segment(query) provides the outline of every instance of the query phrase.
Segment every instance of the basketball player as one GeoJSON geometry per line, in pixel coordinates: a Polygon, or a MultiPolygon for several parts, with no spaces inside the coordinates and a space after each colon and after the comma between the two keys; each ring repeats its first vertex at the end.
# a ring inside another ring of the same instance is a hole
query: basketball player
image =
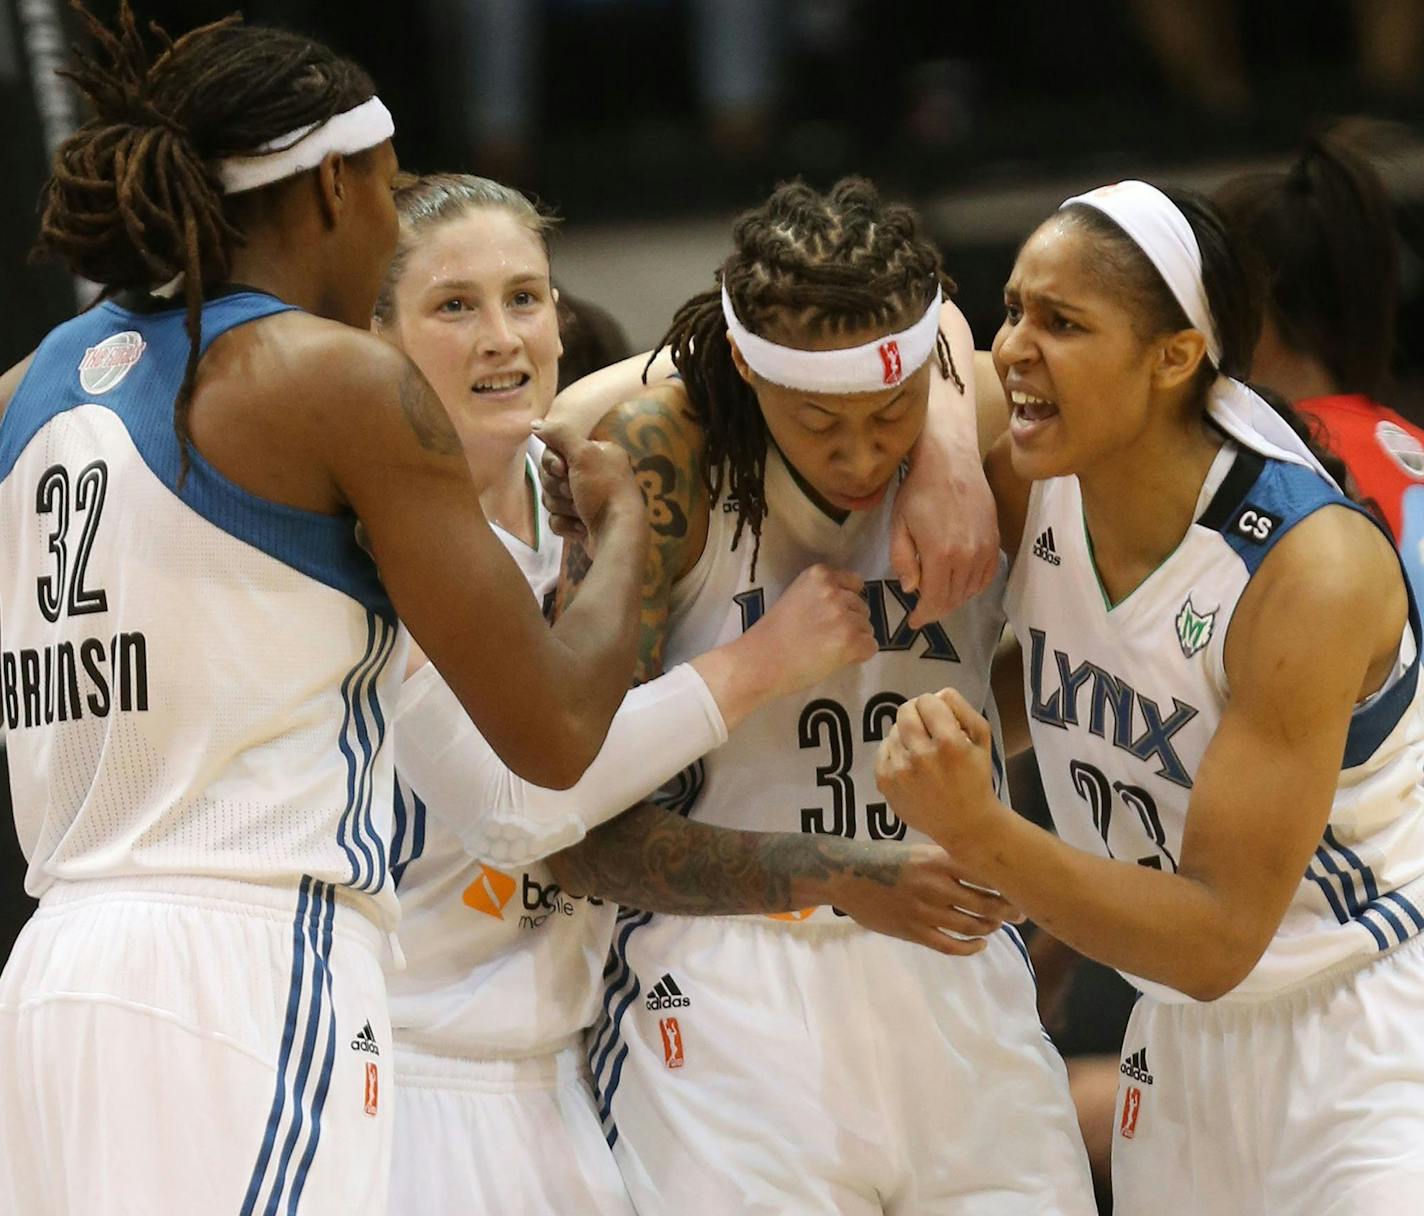
{"type": "MultiPolygon", "coordinates": [[[[801,832],[802,853],[851,844],[890,863],[907,827],[871,794],[871,758],[901,702],[948,680],[990,716],[989,661],[1001,629],[997,586],[947,617],[912,627],[913,598],[891,574],[888,536],[900,465],[922,429],[934,376],[964,399],[959,373],[971,360],[967,327],[958,316],[952,344],[940,334],[941,291],[952,286],[911,211],[884,203],[869,183],[849,178],[824,195],[793,183],[738,220],[717,291],[695,297],[678,312],[667,339],[682,379],[654,386],[612,412],[598,432],[625,445],[647,493],[657,575],[644,590],[644,678],[747,630],[809,564],[826,560],[862,575],[880,653],[750,717],[656,806],[641,804],[550,861],[561,888],[623,903],[600,1021],[588,1047],[606,1129],[636,1207],[646,1213],[1090,1213],[1093,1203],[1062,1064],[1038,1027],[1030,971],[1012,927],[963,941],[942,931],[911,935],[913,943],[867,932],[812,869],[785,871],[786,840],[801,832]]],[[[966,888],[951,931],[993,914],[966,888]]],[[[566,547],[565,593],[581,580],[582,550],[566,547]]]]}
{"type": "Polygon", "coordinates": [[[1116,1210],[1134,1216],[1166,1210],[1344,1216],[1414,1210],[1424,1179],[1424,797],[1418,613],[1387,535],[1340,491],[1286,420],[1237,379],[1250,359],[1259,322],[1244,270],[1220,217],[1206,202],[1129,181],[1072,199],[1027,240],[1010,275],[994,357],[1013,408],[1010,434],[989,457],[1005,538],[1016,550],[1005,603],[1027,654],[1024,689],[1035,749],[1059,837],[1014,816],[994,798],[991,725],[958,690],[906,704],[879,757],[878,785],[898,814],[927,831],[1059,939],[1119,969],[1142,990],[1124,1043],[1113,1167],[1116,1210]]]}
{"type": "MultiPolygon", "coordinates": [[[[727,729],[774,695],[812,684],[847,661],[865,659],[876,649],[859,579],[815,566],[747,634],[630,692],[595,763],[572,790],[555,793],[519,782],[494,758],[434,669],[423,667],[406,683],[396,724],[398,877],[403,916],[400,939],[407,966],[389,977],[399,1079],[391,1210],[397,1213],[632,1212],[596,1114],[579,1038],[595,1017],[615,909],[609,904],[566,896],[540,861],[726,740],[727,729]]],[[[460,432],[485,513],[523,571],[537,601],[554,593],[560,548],[535,493],[533,469],[542,445],[528,437],[530,423],[543,418],[554,395],[561,344],[544,234],[550,223],[520,192],[470,176],[433,175],[408,181],[395,192],[402,233],[376,309],[376,330],[402,348],[428,376],[460,432]]]]}
{"type": "Polygon", "coordinates": [[[1402,555],[1416,598],[1424,593],[1424,430],[1381,403],[1393,354],[1399,278],[1399,251],[1392,204],[1377,171],[1342,131],[1332,131],[1311,140],[1288,171],[1244,175],[1224,183],[1214,196],[1226,215],[1265,262],[1269,281],[1262,332],[1251,361],[1251,379],[1285,396],[1314,427],[1319,440],[1344,461],[1357,496],[1380,510],[1402,555]]]}
{"type": "Polygon", "coordinates": [[[643,546],[642,504],[622,453],[581,444],[569,450],[601,548],[593,606],[550,633],[481,514],[457,438],[437,399],[405,356],[364,331],[394,239],[392,122],[364,73],[316,42],[227,20],[148,51],[125,4],[115,33],[89,20],[100,50],[76,70],[96,113],[60,150],[46,197],[41,242],[112,297],[51,333],[36,353],[0,378],[0,669],[19,837],[29,862],[28,889],[42,901],[0,977],[0,1210],[19,1213],[380,1213],[385,1207],[390,1136],[389,1036],[380,958],[396,910],[391,875],[389,720],[405,654],[393,604],[499,751],[524,775],[569,785],[596,752],[631,671],[643,546]]]}

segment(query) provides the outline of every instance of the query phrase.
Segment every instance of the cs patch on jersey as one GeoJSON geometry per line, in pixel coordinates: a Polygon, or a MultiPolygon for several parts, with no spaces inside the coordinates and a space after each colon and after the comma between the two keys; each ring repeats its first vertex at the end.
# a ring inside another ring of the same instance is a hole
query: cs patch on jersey
{"type": "Polygon", "coordinates": [[[1282,517],[1271,513],[1247,502],[1231,522],[1229,531],[1255,544],[1265,544],[1282,521],[1282,517]]]}
{"type": "Polygon", "coordinates": [[[1175,620],[1177,634],[1184,656],[1189,659],[1204,648],[1211,638],[1218,610],[1217,607],[1207,613],[1199,613],[1193,605],[1189,594],[1175,620]]]}

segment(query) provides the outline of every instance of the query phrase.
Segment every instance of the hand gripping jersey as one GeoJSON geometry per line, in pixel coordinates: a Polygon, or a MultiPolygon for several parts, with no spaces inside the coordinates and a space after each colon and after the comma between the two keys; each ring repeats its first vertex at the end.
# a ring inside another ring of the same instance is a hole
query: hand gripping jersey
{"type": "MultiPolygon", "coordinates": [[[[446,819],[466,816],[473,807],[428,807],[398,775],[395,808],[401,860],[397,865],[402,913],[400,942],[408,966],[387,976],[392,1022],[398,1042],[441,1055],[461,1057],[526,1056],[559,1050],[592,1021],[616,908],[598,901],[564,894],[543,863],[519,867],[473,861],[446,819]]],[[[536,598],[544,605],[557,585],[562,545],[548,528],[547,514],[541,502],[536,507],[536,545],[532,548],[499,527],[496,534],[520,566],[536,598]]],[[[531,438],[529,460],[531,476],[543,445],[531,438]]]]}
{"type": "MultiPolygon", "coordinates": [[[[1222,656],[1234,611],[1262,560],[1293,526],[1325,506],[1350,503],[1310,469],[1260,456],[1226,442],[1212,466],[1198,504],[1198,517],[1176,550],[1127,599],[1109,608],[1096,578],[1076,477],[1035,483],[1022,542],[1009,580],[1005,606],[1025,654],[1025,694],[1040,772],[1058,832],[1077,848],[1141,865],[1176,871],[1195,772],[1230,695],[1222,656]]],[[[1424,736],[1418,656],[1419,618],[1413,601],[1396,671],[1384,689],[1355,710],[1330,820],[1284,919],[1262,959],[1230,996],[1259,996],[1289,987],[1350,957],[1389,950],[1424,930],[1424,792],[1419,788],[1424,736]]],[[[1168,987],[1128,976],[1143,992],[1170,1003],[1189,999],[1168,987]]]]}
{"type": "MultiPolygon", "coordinates": [[[[30,864],[26,888],[37,897],[57,880],[162,874],[199,875],[296,886],[304,875],[359,895],[378,919],[391,924],[396,907],[389,875],[390,761],[385,739],[406,645],[372,562],[356,541],[354,516],[315,514],[260,499],[224,478],[195,451],[182,487],[172,410],[189,349],[182,306],[135,312],[108,301],[57,328],[44,340],[0,424],[0,674],[19,837],[30,864]]],[[[235,326],[290,308],[263,293],[240,291],[208,301],[202,317],[203,347],[235,326]]]]}
{"type": "MultiPolygon", "coordinates": [[[[847,667],[805,693],[775,701],[744,721],[722,747],[682,775],[670,803],[699,821],[739,829],[817,833],[870,840],[926,839],[899,821],[880,798],[873,779],[876,751],[904,700],[952,685],[994,722],[996,772],[1002,773],[997,717],[989,691],[990,662],[1003,625],[999,604],[1003,579],[951,615],[915,631],[907,622],[916,598],[895,580],[890,563],[891,493],[873,510],[852,513],[838,524],[807,497],[774,447],[768,454],[765,477],[767,512],[753,579],[753,538],[747,533],[734,551],[735,506],[726,499],[713,505],[705,549],[695,566],[674,588],[668,629],[667,666],[731,640],[751,626],[803,570],[820,561],[861,574],[879,653],[864,664],[847,667]]],[[[840,920],[828,907],[812,913],[815,920],[840,920]]]]}

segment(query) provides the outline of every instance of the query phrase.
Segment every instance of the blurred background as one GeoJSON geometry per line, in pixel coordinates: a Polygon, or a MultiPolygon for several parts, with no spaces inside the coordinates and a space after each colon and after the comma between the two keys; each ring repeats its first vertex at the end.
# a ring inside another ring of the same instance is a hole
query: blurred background
{"type": "MultiPolygon", "coordinates": [[[[729,218],[793,175],[823,187],[848,171],[872,176],[887,194],[917,204],[938,239],[979,342],[986,345],[1001,319],[1000,290],[1019,241],[1068,194],[1129,175],[1207,191],[1241,171],[1285,167],[1304,138],[1345,117],[1388,185],[1401,238],[1398,340],[1393,379],[1381,399],[1417,423],[1424,411],[1424,0],[1099,0],[1009,4],[938,0],[407,0],[403,3],[248,0],[246,18],[311,32],[365,65],[396,116],[399,158],[407,169],[474,171],[528,190],[565,220],[553,243],[554,274],[565,290],[607,312],[637,350],[654,344],[680,301],[707,286],[726,249],[729,218]]],[[[67,84],[55,75],[75,34],[72,13],[58,0],[0,0],[0,101],[7,131],[0,145],[0,368],[12,364],[76,307],[75,286],[59,268],[26,262],[50,150],[81,118],[67,84]]],[[[1039,952],[1044,1017],[1068,1055],[1113,1053],[1131,994],[1102,971],[1086,972],[1049,950],[1039,952]]],[[[0,806],[0,961],[27,910],[7,807],[0,806]]],[[[138,11],[176,33],[224,15],[234,0],[138,0],[138,11]]],[[[1117,1057],[1108,1054],[1079,1102],[1104,1162],[1117,1057]]],[[[1031,766],[1018,772],[1020,797],[1035,781],[1031,766]]],[[[117,0],[95,0],[94,11],[110,17],[117,0]]]]}

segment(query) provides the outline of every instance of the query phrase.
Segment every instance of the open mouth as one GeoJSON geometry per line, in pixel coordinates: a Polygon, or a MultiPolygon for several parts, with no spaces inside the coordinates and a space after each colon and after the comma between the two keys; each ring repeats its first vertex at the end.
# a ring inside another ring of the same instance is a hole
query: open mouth
{"type": "Polygon", "coordinates": [[[1009,394],[1014,421],[1031,424],[1045,421],[1056,416],[1059,411],[1055,402],[1021,391],[1013,391],[1009,394]]]}
{"type": "Polygon", "coordinates": [[[492,395],[515,391],[525,386],[530,380],[529,374],[522,372],[512,372],[484,377],[475,381],[471,387],[473,392],[483,395],[492,395]]]}

